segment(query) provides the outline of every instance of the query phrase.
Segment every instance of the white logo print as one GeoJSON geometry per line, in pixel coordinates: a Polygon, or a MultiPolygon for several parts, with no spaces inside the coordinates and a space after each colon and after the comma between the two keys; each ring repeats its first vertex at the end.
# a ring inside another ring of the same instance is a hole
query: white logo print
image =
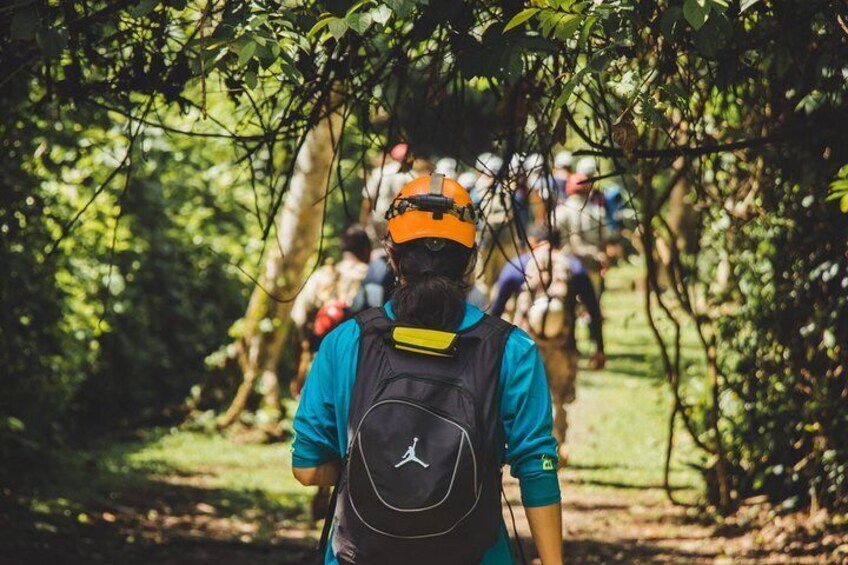
{"type": "Polygon", "coordinates": [[[412,462],[418,463],[420,465],[425,468],[429,467],[429,464],[424,462],[417,457],[415,453],[415,449],[419,439],[418,437],[414,437],[414,440],[412,445],[408,447],[400,462],[395,465],[395,468],[401,467],[407,463],[412,462]]]}

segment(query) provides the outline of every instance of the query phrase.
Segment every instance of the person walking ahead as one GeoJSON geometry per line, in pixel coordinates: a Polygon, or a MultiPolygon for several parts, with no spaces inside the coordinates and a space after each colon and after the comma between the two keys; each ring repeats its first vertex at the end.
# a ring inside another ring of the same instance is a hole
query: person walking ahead
{"type": "Polygon", "coordinates": [[[544,565],[562,564],[561,499],[556,472],[556,443],[552,435],[551,402],[543,365],[532,339],[520,329],[484,313],[465,301],[476,259],[474,207],[466,191],[458,183],[439,174],[418,178],[406,185],[389,208],[386,246],[398,283],[390,301],[382,307],[368,309],[338,327],[323,340],[306,383],[294,421],[293,474],[304,485],[336,485],[336,502],[331,531],[327,526],[321,540],[332,539],[323,556],[326,564],[378,564],[387,563],[457,565],[514,563],[501,510],[501,466],[506,463],[517,478],[536,549],[544,565]]]}

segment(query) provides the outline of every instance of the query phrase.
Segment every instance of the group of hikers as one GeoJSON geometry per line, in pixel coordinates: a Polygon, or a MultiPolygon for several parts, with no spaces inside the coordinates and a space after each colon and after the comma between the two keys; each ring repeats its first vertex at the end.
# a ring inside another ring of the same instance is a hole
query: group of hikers
{"type": "Polygon", "coordinates": [[[596,162],[589,156],[576,160],[565,150],[548,161],[540,155],[513,156],[506,165],[498,155],[483,153],[469,170],[459,171],[456,159],[412,160],[404,143],[377,157],[365,183],[360,223],[342,233],[340,259],[326,262],[310,276],[292,308],[300,363],[291,391],[299,397],[292,462],[295,475],[303,484],[321,486],[313,512],[328,511],[321,543],[325,563],[385,563],[402,559],[410,563],[513,563],[513,557],[501,512],[501,467],[506,463],[519,481],[523,503],[541,563],[561,563],[561,516],[557,469],[566,464],[566,405],[574,400],[578,358],[576,327],[579,316],[587,317],[594,348],[588,364],[598,370],[606,364],[600,297],[616,234],[615,192],[595,191],[596,162]]]}

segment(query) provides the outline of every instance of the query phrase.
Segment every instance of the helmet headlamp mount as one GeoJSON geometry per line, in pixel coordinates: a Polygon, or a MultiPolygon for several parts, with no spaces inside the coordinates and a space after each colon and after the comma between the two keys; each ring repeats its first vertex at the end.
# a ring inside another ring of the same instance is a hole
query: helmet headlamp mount
{"type": "Polygon", "coordinates": [[[408,197],[404,200],[413,205],[418,210],[433,213],[433,220],[441,220],[445,214],[451,211],[454,205],[454,199],[443,195],[425,194],[420,194],[408,197]]]}
{"type": "Polygon", "coordinates": [[[477,213],[472,203],[462,207],[456,203],[453,197],[443,195],[443,187],[444,175],[438,174],[432,174],[428,193],[418,194],[398,198],[392,203],[385,216],[387,220],[410,211],[420,211],[432,213],[432,220],[442,220],[445,214],[453,215],[461,221],[476,223],[477,213]]]}

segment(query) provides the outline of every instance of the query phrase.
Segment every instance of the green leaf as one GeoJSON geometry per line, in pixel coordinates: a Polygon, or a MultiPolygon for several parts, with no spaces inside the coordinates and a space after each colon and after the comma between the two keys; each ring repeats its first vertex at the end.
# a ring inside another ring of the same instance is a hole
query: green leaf
{"type": "Polygon", "coordinates": [[[13,431],[24,431],[26,426],[23,421],[16,417],[12,416],[8,416],[6,419],[6,424],[8,428],[13,431]]]}
{"type": "Polygon", "coordinates": [[[842,198],[840,202],[840,210],[844,213],[848,213],[848,193],[846,193],[842,198]]]}
{"type": "Polygon", "coordinates": [[[415,4],[412,0],[386,0],[386,3],[397,16],[402,19],[407,17],[410,15],[415,4]]]}
{"type": "Polygon", "coordinates": [[[276,44],[271,45],[258,45],[254,58],[258,59],[260,67],[264,69],[270,68],[278,60],[280,52],[279,46],[276,44]]]}
{"type": "Polygon", "coordinates": [[[360,0],[352,5],[347,11],[346,16],[352,15],[361,9],[365,5],[372,2],[374,0],[360,0]]]}
{"type": "Polygon", "coordinates": [[[503,31],[506,32],[519,26],[526,22],[536,14],[540,10],[537,8],[526,8],[511,18],[509,22],[505,26],[503,31]]]}
{"type": "Polygon", "coordinates": [[[606,51],[604,52],[600,52],[591,59],[588,64],[588,68],[593,72],[599,72],[605,71],[613,56],[610,52],[606,51]]]}
{"type": "Polygon", "coordinates": [[[569,78],[563,87],[562,91],[555,101],[555,105],[559,108],[565,107],[569,102],[572,94],[582,78],[584,74],[588,71],[588,67],[583,67],[569,78]]]}
{"type": "Polygon", "coordinates": [[[516,83],[523,73],[523,60],[519,52],[512,52],[509,56],[502,70],[504,78],[508,84],[512,84],[516,83]]]}
{"type": "Polygon", "coordinates": [[[599,3],[597,2],[580,1],[582,2],[577,2],[571,5],[568,11],[579,14],[583,14],[590,5],[599,3]]]}
{"type": "Polygon", "coordinates": [[[848,192],[848,179],[839,179],[831,183],[831,190],[834,192],[848,192]]]}
{"type": "Polygon", "coordinates": [[[137,18],[140,18],[145,16],[154,10],[159,3],[159,0],[142,0],[130,11],[131,15],[137,18]]]}
{"type": "Polygon", "coordinates": [[[345,21],[350,28],[355,32],[362,35],[368,28],[371,25],[372,21],[371,15],[367,13],[352,13],[345,16],[345,21]]]}
{"type": "Polygon", "coordinates": [[[315,37],[319,32],[330,24],[330,22],[337,18],[334,16],[329,16],[320,20],[311,28],[307,34],[310,37],[315,37]]]}
{"type": "Polygon", "coordinates": [[[719,13],[724,13],[727,8],[728,8],[729,4],[728,0],[709,0],[710,7],[714,10],[719,13]]]}
{"type": "Polygon", "coordinates": [[[588,44],[592,29],[598,18],[594,16],[590,16],[585,19],[578,42],[579,47],[584,47],[588,44]]]}
{"type": "Polygon", "coordinates": [[[388,21],[391,16],[391,11],[388,6],[381,5],[371,10],[371,17],[374,22],[381,25],[385,25],[388,21]]]}
{"type": "Polygon", "coordinates": [[[253,40],[249,40],[240,47],[238,53],[238,61],[240,65],[244,65],[250,61],[256,51],[257,45],[253,40]]]}
{"type": "Polygon", "coordinates": [[[740,0],[740,14],[743,13],[760,1],[761,0],[740,0]]]}
{"type": "Polygon", "coordinates": [[[62,28],[52,28],[46,30],[40,31],[36,33],[36,40],[45,58],[51,60],[59,57],[67,45],[68,35],[66,30],[62,28]]]}
{"type": "Polygon", "coordinates": [[[721,46],[720,35],[715,29],[705,27],[695,32],[694,42],[696,49],[703,55],[710,57],[715,56],[721,46]]]}
{"type": "Polygon", "coordinates": [[[683,13],[686,20],[692,27],[696,31],[701,29],[707,20],[711,6],[704,0],[685,0],[683,7],[683,13]]]}
{"type": "Polygon", "coordinates": [[[32,39],[39,22],[38,14],[32,5],[16,6],[11,25],[10,35],[13,40],[27,40],[32,39]]]}
{"type": "Polygon", "coordinates": [[[699,52],[708,57],[713,57],[726,45],[732,33],[732,27],[725,14],[713,14],[704,26],[699,30],[694,33],[694,42],[696,47],[699,52]]]}
{"type": "Polygon", "coordinates": [[[678,23],[679,23],[682,13],[681,7],[675,6],[671,6],[664,11],[660,18],[660,27],[662,34],[665,38],[672,38],[678,23]]]}
{"type": "Polygon", "coordinates": [[[258,79],[257,74],[252,71],[247,71],[244,75],[244,80],[246,85],[251,89],[255,89],[257,85],[258,79]]]}
{"type": "Polygon", "coordinates": [[[567,14],[561,19],[560,19],[555,27],[554,35],[561,41],[566,41],[572,37],[579,27],[582,20],[581,16],[577,14],[567,14]]]}
{"type": "Polygon", "coordinates": [[[539,17],[540,27],[542,34],[547,37],[551,35],[555,27],[566,14],[550,10],[543,10],[539,17]]]}
{"type": "Polygon", "coordinates": [[[338,41],[345,35],[349,26],[343,19],[339,18],[334,18],[328,23],[328,28],[333,37],[338,41]]]}

